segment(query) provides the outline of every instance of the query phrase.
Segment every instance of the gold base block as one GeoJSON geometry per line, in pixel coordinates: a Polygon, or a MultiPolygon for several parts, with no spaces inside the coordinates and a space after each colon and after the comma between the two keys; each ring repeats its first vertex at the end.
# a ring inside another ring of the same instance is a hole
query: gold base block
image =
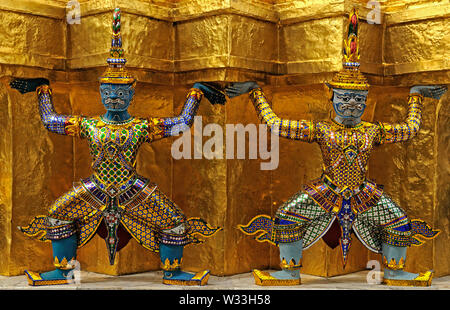
{"type": "Polygon", "coordinates": [[[270,275],[269,273],[265,272],[256,269],[252,272],[255,279],[255,283],[256,285],[265,286],[290,286],[299,285],[301,284],[301,280],[300,278],[296,279],[278,279],[270,275]]]}
{"type": "Polygon", "coordinates": [[[210,270],[200,272],[196,273],[194,277],[189,280],[185,280],[167,279],[163,279],[163,284],[172,285],[193,286],[203,286],[207,284],[210,274],[210,270]]]}
{"type": "Polygon", "coordinates": [[[411,280],[389,279],[383,279],[383,284],[385,284],[391,286],[397,286],[424,287],[431,286],[432,280],[434,273],[435,272],[428,271],[424,273],[420,273],[416,278],[411,280]]]}
{"type": "Polygon", "coordinates": [[[69,284],[69,282],[67,279],[53,280],[48,280],[42,279],[42,278],[39,273],[34,272],[26,270],[25,269],[25,274],[27,278],[29,286],[39,286],[56,285],[69,284]]]}

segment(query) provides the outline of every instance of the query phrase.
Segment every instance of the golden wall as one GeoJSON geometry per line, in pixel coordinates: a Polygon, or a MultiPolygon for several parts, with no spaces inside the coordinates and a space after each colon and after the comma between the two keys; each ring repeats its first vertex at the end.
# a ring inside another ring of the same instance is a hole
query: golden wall
{"type": "MultiPolygon", "coordinates": [[[[104,69],[109,50],[111,17],[114,7],[122,8],[122,31],[128,67],[138,79],[135,101],[130,109],[134,116],[170,116],[180,112],[188,88],[196,81],[214,81],[223,82],[257,80],[271,101],[275,112],[281,117],[295,119],[303,118],[324,119],[330,117],[331,109],[325,84],[341,66],[341,50],[347,14],[352,6],[358,6],[363,23],[361,29],[361,69],[368,77],[371,85],[365,121],[400,121],[406,116],[406,99],[409,87],[415,84],[450,84],[448,56],[449,44],[449,1],[413,0],[381,0],[380,24],[368,24],[366,18],[371,10],[364,1],[336,0],[305,1],[287,0],[196,0],[192,1],[134,0],[80,1],[81,24],[66,23],[66,0],[0,0],[0,144],[0,275],[18,275],[28,268],[39,272],[51,268],[51,244],[27,239],[15,227],[27,223],[35,215],[44,214],[49,205],[76,181],[90,174],[90,160],[86,144],[82,141],[48,133],[40,123],[35,94],[21,95],[7,87],[11,77],[48,77],[52,83],[56,110],[61,113],[97,115],[103,112],[98,91],[98,78],[104,69]]],[[[192,270],[209,268],[214,275],[227,275],[250,271],[254,268],[278,268],[278,248],[266,244],[258,243],[235,228],[260,213],[273,215],[278,207],[308,181],[321,174],[321,160],[318,145],[280,139],[280,160],[278,168],[272,171],[260,171],[261,160],[219,159],[173,160],[170,150],[174,137],[141,147],[137,172],[150,178],[190,216],[199,216],[225,229],[200,245],[186,247],[184,268],[192,270]]],[[[434,269],[438,276],[450,274],[449,205],[449,94],[439,101],[426,98],[423,126],[415,139],[407,143],[385,146],[375,150],[369,165],[369,177],[384,185],[387,192],[414,218],[420,217],[443,232],[434,240],[409,250],[408,269],[434,269]]],[[[78,252],[82,269],[115,275],[159,269],[158,255],[145,250],[133,240],[117,255],[115,266],[109,266],[104,241],[97,236],[78,252]]],[[[302,272],[322,276],[331,276],[365,269],[368,260],[381,258],[367,251],[354,236],[347,268],[343,269],[339,249],[329,249],[322,240],[304,252],[302,272]]],[[[199,109],[204,126],[212,122],[222,125],[259,123],[253,108],[246,95],[227,101],[226,106],[213,106],[205,99],[199,109]]]]}

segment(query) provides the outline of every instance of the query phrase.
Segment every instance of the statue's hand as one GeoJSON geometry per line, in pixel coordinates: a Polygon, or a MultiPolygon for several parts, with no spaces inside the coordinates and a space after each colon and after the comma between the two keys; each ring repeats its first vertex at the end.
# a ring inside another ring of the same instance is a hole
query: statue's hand
{"type": "Polygon", "coordinates": [[[257,88],[259,87],[257,83],[253,81],[248,81],[246,82],[239,82],[233,83],[227,87],[226,86],[225,93],[226,93],[228,97],[232,98],[249,92],[253,89],[257,88]]]}
{"type": "Polygon", "coordinates": [[[18,78],[14,79],[10,82],[10,87],[14,89],[17,89],[20,93],[24,94],[25,93],[32,92],[36,91],[37,87],[38,87],[42,85],[48,85],[50,84],[48,80],[44,78],[23,79],[18,78]]]}
{"type": "Polygon", "coordinates": [[[210,101],[211,104],[225,104],[226,100],[225,93],[221,89],[220,85],[214,83],[204,82],[196,82],[193,86],[193,88],[196,88],[201,90],[206,98],[210,101]]]}
{"type": "Polygon", "coordinates": [[[443,94],[447,91],[447,86],[443,85],[434,85],[426,86],[419,85],[411,87],[410,92],[411,93],[418,93],[425,97],[436,99],[440,99],[443,94]]]}

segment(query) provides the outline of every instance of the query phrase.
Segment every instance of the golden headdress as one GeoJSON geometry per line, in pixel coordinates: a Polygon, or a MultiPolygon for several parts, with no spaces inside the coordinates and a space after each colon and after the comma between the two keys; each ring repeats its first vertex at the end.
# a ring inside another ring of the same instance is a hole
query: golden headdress
{"type": "Polygon", "coordinates": [[[357,12],[354,7],[349,15],[348,24],[348,30],[347,37],[344,41],[343,56],[343,69],[334,76],[331,82],[328,83],[331,87],[341,89],[368,90],[369,86],[367,79],[360,71],[359,66],[360,68],[359,40],[358,36],[359,20],[357,12]]]}
{"type": "Polygon", "coordinates": [[[122,39],[120,31],[121,29],[121,12],[119,8],[115,8],[113,16],[112,31],[112,38],[110,52],[110,58],[107,59],[108,66],[104,74],[100,78],[100,83],[125,84],[131,84],[136,81],[126,69],[125,66],[126,60],[124,57],[124,51],[122,47],[122,39]]]}

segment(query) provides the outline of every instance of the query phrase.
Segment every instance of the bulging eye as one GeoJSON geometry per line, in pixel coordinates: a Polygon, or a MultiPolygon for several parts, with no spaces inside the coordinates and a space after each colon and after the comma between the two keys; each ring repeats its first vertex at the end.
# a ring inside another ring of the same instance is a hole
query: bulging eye
{"type": "Polygon", "coordinates": [[[123,92],[121,91],[119,91],[118,94],[118,96],[123,96],[123,92]]]}
{"type": "Polygon", "coordinates": [[[342,96],[342,100],[345,102],[347,102],[351,99],[349,97],[345,96],[343,98],[342,96]]]}
{"type": "Polygon", "coordinates": [[[105,90],[104,92],[103,90],[103,94],[106,96],[109,96],[109,92],[105,90]]]}

